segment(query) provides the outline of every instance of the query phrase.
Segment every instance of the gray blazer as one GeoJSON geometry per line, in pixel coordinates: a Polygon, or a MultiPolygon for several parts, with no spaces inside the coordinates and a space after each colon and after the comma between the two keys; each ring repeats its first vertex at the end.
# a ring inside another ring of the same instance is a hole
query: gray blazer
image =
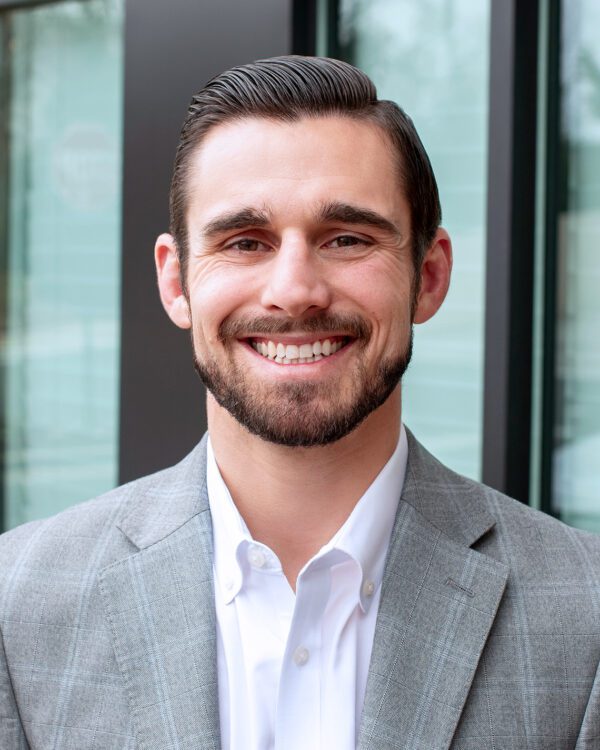
{"type": "MultiPolygon", "coordinates": [[[[410,436],[407,476],[393,531],[384,580],[358,746],[362,750],[591,750],[600,748],[600,538],[573,529],[446,469],[410,436]]],[[[220,746],[211,549],[211,525],[205,480],[205,442],[177,466],[125,486],[45,521],[28,524],[0,537],[0,749],[5,750],[217,750],[220,746]]]]}

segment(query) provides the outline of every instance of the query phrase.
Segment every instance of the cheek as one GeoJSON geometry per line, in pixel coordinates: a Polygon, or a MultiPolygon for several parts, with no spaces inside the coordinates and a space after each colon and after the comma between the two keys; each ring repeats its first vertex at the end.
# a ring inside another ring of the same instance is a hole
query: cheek
{"type": "Polygon", "coordinates": [[[410,272],[400,265],[397,260],[378,259],[378,262],[372,261],[350,269],[340,276],[346,289],[360,306],[373,324],[383,332],[392,328],[406,325],[410,320],[410,314],[412,295],[410,272]]]}
{"type": "Polygon", "coordinates": [[[219,327],[223,321],[241,307],[247,299],[247,285],[237,278],[236,274],[213,274],[203,280],[197,279],[190,289],[190,303],[195,341],[202,339],[210,343],[216,342],[219,327]]]}

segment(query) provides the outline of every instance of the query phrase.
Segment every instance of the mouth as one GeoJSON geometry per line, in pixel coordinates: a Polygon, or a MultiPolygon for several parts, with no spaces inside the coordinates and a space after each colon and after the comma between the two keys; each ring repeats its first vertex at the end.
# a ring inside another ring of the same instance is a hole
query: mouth
{"type": "Polygon", "coordinates": [[[289,365],[310,364],[331,356],[350,344],[354,339],[342,336],[329,337],[300,343],[295,343],[259,338],[250,338],[245,341],[261,356],[278,364],[289,365]]]}

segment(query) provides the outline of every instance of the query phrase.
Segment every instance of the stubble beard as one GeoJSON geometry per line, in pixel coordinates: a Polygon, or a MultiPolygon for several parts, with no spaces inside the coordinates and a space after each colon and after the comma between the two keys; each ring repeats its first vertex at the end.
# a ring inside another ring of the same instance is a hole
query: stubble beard
{"type": "MultiPolygon", "coordinates": [[[[369,374],[363,357],[355,357],[350,389],[342,389],[338,380],[332,378],[324,382],[261,383],[247,376],[245,370],[229,358],[226,366],[221,366],[213,359],[200,360],[195,354],[194,366],[202,381],[220,406],[226,410],[251,433],[271,443],[291,447],[310,447],[327,445],[346,436],[387,400],[402,378],[411,360],[413,339],[412,327],[406,348],[379,362],[375,374],[369,374]]],[[[357,335],[351,346],[364,350],[371,334],[366,322],[354,319],[357,335]]],[[[322,321],[315,322],[313,330],[348,330],[347,318],[342,326],[337,318],[324,325],[322,321]]],[[[232,338],[229,331],[220,331],[220,336],[225,343],[232,338]]],[[[280,326],[278,331],[264,331],[264,333],[284,333],[280,326]]],[[[255,324],[247,328],[256,331],[261,328],[255,324]]]]}

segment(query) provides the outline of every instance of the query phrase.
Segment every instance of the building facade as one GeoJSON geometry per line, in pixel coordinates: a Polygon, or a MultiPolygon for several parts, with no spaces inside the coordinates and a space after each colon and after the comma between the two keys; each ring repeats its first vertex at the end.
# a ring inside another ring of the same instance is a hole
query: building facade
{"type": "Polygon", "coordinates": [[[414,359],[404,382],[404,419],[422,441],[449,466],[576,525],[600,531],[600,255],[595,247],[600,238],[600,56],[593,31],[600,27],[600,6],[593,0],[482,1],[454,0],[218,0],[55,0],[48,2],[0,0],[0,287],[2,422],[1,507],[3,528],[51,514],[125,481],[176,462],[197,440],[205,429],[204,398],[192,367],[188,336],[174,329],[161,308],[155,284],[152,253],[155,236],[168,228],[168,187],[179,128],[191,95],[211,76],[235,64],[280,54],[324,54],[354,62],[372,77],[382,98],[394,99],[411,115],[430,155],[440,188],[445,225],[454,240],[455,272],[449,297],[437,317],[416,331],[414,359]]]}

